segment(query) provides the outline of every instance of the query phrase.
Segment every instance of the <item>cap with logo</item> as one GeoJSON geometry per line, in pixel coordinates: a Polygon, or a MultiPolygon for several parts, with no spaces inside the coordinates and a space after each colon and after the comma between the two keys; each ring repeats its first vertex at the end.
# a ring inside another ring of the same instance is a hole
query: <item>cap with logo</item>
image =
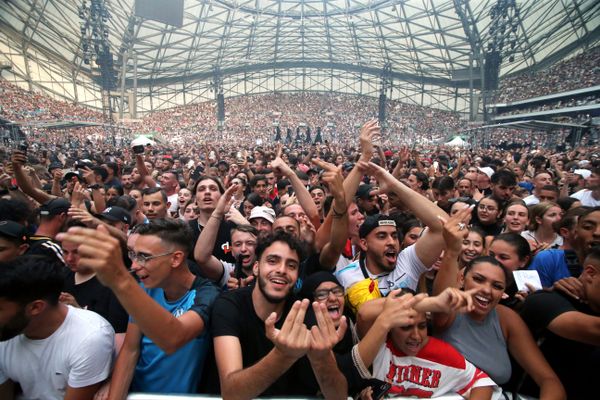
{"type": "Polygon", "coordinates": [[[386,226],[397,227],[396,222],[388,216],[381,214],[376,214],[367,217],[359,229],[359,237],[364,238],[376,228],[386,226]]]}
{"type": "Polygon", "coordinates": [[[131,225],[131,217],[129,212],[125,209],[117,206],[112,206],[114,207],[109,207],[104,210],[99,216],[99,218],[114,222],[122,222],[126,224],[131,225]]]}

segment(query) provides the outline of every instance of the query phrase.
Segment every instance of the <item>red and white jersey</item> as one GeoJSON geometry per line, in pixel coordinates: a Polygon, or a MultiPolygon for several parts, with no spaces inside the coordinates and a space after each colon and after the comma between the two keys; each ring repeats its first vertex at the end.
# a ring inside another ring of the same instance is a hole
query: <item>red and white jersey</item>
{"type": "Polygon", "coordinates": [[[419,398],[429,398],[442,396],[448,394],[457,394],[467,398],[472,388],[483,386],[496,386],[493,380],[484,372],[480,370],[468,361],[451,345],[433,337],[429,337],[428,342],[416,356],[408,356],[396,349],[390,339],[382,346],[373,363],[373,377],[392,384],[387,396],[415,396],[419,398]]]}

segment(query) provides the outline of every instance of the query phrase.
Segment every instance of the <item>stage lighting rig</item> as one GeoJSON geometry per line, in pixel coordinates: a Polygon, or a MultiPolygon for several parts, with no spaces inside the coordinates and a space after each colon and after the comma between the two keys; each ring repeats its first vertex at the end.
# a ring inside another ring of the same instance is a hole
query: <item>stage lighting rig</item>
{"type": "Polygon", "coordinates": [[[115,88],[117,79],[113,61],[113,56],[110,50],[109,32],[108,23],[111,17],[106,5],[106,0],[84,0],[77,11],[80,18],[81,43],[83,57],[83,63],[87,65],[94,61],[100,71],[101,81],[101,85],[104,90],[110,90],[115,88]]]}
{"type": "Polygon", "coordinates": [[[510,62],[514,62],[514,55],[518,42],[518,33],[520,21],[518,8],[515,0],[498,0],[496,4],[491,7],[489,12],[490,22],[487,41],[485,57],[485,90],[494,91],[498,88],[498,80],[500,68],[502,61],[506,59],[510,62]]]}

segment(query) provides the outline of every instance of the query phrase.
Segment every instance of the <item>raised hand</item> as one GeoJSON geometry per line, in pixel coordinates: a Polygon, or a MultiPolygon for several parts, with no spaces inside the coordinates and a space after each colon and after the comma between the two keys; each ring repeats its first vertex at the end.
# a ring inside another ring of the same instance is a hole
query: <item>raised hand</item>
{"type": "Polygon", "coordinates": [[[218,201],[214,211],[213,210],[213,215],[215,215],[219,218],[221,218],[225,212],[225,210],[229,210],[230,205],[233,195],[238,188],[238,184],[233,184],[229,187],[228,187],[218,201]]]}
{"type": "Polygon", "coordinates": [[[429,299],[430,303],[435,306],[437,311],[442,311],[446,313],[455,312],[468,312],[474,310],[473,299],[473,295],[480,289],[472,289],[468,291],[463,291],[453,287],[449,287],[437,296],[431,297],[429,299]]]}
{"type": "Polygon", "coordinates": [[[413,325],[418,312],[412,307],[428,296],[425,294],[419,294],[415,296],[408,294],[401,295],[402,289],[398,289],[390,292],[388,296],[385,299],[383,309],[378,318],[381,318],[387,330],[397,327],[413,325]]]}
{"type": "Polygon", "coordinates": [[[378,139],[381,135],[380,127],[376,119],[372,119],[364,124],[360,132],[359,139],[361,151],[361,159],[364,161],[370,161],[375,151],[374,147],[373,142],[378,139]]]}
{"type": "Polygon", "coordinates": [[[281,157],[283,147],[280,143],[277,147],[276,157],[271,162],[271,166],[275,173],[284,176],[288,177],[295,172],[293,171],[281,157]]]}
{"type": "Polygon", "coordinates": [[[25,153],[19,150],[14,150],[12,153],[11,158],[12,166],[15,167],[22,167],[27,164],[27,157],[25,153]]]}
{"type": "Polygon", "coordinates": [[[345,204],[345,195],[343,185],[343,180],[342,170],[341,166],[337,167],[332,164],[319,159],[313,159],[312,162],[315,165],[325,170],[322,176],[322,180],[327,183],[332,196],[341,203],[345,204]]]}
{"type": "Polygon", "coordinates": [[[469,231],[467,226],[471,218],[472,210],[474,206],[472,205],[462,209],[451,217],[447,219],[439,217],[443,227],[443,235],[446,245],[446,249],[458,253],[462,250],[462,242],[468,235],[469,231]]]}
{"type": "Polygon", "coordinates": [[[280,330],[275,328],[275,324],[277,316],[274,311],[265,321],[265,330],[267,338],[272,341],[277,351],[285,357],[294,360],[296,360],[305,355],[310,350],[312,337],[304,322],[304,320],[309,303],[307,299],[301,301],[296,301],[289,312],[280,330]]]}
{"type": "Polygon", "coordinates": [[[310,331],[311,341],[310,349],[308,352],[308,357],[315,359],[328,356],[333,347],[344,337],[347,327],[347,321],[345,316],[342,316],[339,327],[336,329],[332,319],[328,314],[326,305],[317,302],[313,302],[313,308],[317,322],[317,325],[312,327],[310,331]]]}

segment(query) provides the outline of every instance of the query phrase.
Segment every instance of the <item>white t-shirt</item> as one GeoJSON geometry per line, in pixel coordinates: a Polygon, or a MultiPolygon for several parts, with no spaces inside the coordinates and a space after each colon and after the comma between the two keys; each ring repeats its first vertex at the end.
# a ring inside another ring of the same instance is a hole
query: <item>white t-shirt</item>
{"type": "Polygon", "coordinates": [[[600,206],[600,200],[597,200],[592,197],[592,191],[588,189],[583,189],[571,195],[570,197],[578,199],[582,204],[582,206],[593,207],[595,207],[600,206]]]}
{"type": "Polygon", "coordinates": [[[173,195],[168,196],[168,200],[166,200],[170,203],[169,212],[172,213],[176,212],[178,209],[178,193],[174,193],[173,195]]]}
{"type": "Polygon", "coordinates": [[[540,200],[533,194],[523,198],[523,200],[527,206],[539,204],[540,200]]]}
{"type": "Polygon", "coordinates": [[[113,359],[114,330],[110,324],[98,314],[91,311],[69,307],[65,320],[53,334],[47,338],[39,340],[31,340],[22,334],[0,344],[0,385],[9,379],[20,384],[23,391],[22,399],[63,400],[67,387],[80,388],[101,382],[109,376],[113,359]]]}
{"type": "MultiPolygon", "coordinates": [[[[400,252],[398,256],[395,268],[391,272],[378,275],[373,274],[365,267],[369,277],[378,281],[378,288],[383,296],[387,296],[390,291],[401,288],[408,288],[415,290],[417,286],[420,275],[428,269],[421,261],[416,254],[415,245],[411,245],[400,252]]],[[[355,261],[343,268],[336,270],[335,274],[339,282],[346,290],[356,283],[366,279],[361,269],[359,261],[355,261]]]]}

